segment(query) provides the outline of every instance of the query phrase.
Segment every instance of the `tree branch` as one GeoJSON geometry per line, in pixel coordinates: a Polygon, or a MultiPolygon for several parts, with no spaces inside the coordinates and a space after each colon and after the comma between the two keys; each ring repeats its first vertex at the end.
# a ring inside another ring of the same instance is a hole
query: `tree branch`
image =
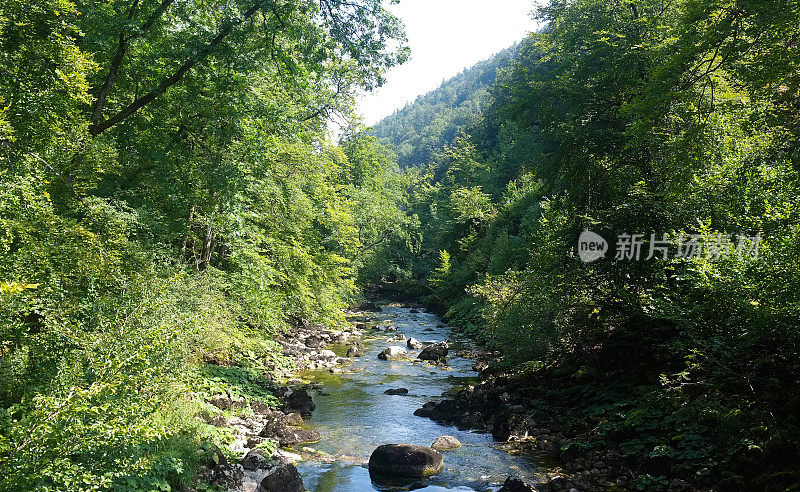
{"type": "MultiPolygon", "coordinates": [[[[138,31],[126,37],[125,28],[120,32],[118,46],[117,50],[113,59],[107,76],[102,86],[97,93],[97,100],[94,107],[91,119],[91,126],[95,126],[100,119],[107,100],[107,96],[117,77],[122,62],[127,52],[130,41],[138,37],[149,30],[152,25],[167,9],[175,0],[163,0],[159,6],[142,25],[138,31]]],[[[128,19],[131,20],[135,13],[139,0],[134,0],[128,15],[128,19]]]]}
{"type": "Polygon", "coordinates": [[[229,21],[218,33],[216,37],[198,51],[196,55],[187,60],[169,77],[161,82],[159,86],[134,101],[113,116],[103,121],[90,126],[90,132],[92,136],[96,136],[124,120],[155,99],[184,77],[195,65],[204,61],[223,40],[229,35],[233,28],[253,16],[262,6],[261,1],[248,10],[242,18],[229,21]]]}

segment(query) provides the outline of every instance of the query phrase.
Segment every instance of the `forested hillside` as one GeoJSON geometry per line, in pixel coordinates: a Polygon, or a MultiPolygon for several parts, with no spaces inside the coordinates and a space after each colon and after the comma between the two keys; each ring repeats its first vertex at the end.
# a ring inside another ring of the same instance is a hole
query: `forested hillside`
{"type": "MultiPolygon", "coordinates": [[[[427,303],[505,355],[494,372],[530,410],[529,417],[560,434],[561,458],[573,464],[615,461],[628,486],[642,490],[682,490],[687,485],[723,490],[792,490],[798,486],[800,400],[795,390],[800,379],[800,250],[799,181],[800,93],[800,6],[791,2],[649,1],[604,2],[555,0],[537,12],[547,28],[525,39],[516,58],[491,86],[484,112],[458,129],[468,134],[436,149],[441,140],[420,147],[433,155],[414,177],[409,214],[420,221],[418,255],[397,257],[409,289],[428,288],[427,303]],[[608,241],[604,253],[588,257],[587,229],[608,241]]],[[[396,145],[399,155],[410,155],[404,115],[423,115],[433,104],[424,98],[377,126],[383,139],[396,145]]],[[[428,133],[424,122],[409,128],[428,133]]],[[[456,102],[440,113],[460,110],[456,102]]]]}
{"type": "Polygon", "coordinates": [[[289,365],[272,337],[296,324],[343,322],[342,309],[357,295],[356,276],[404,220],[397,207],[406,187],[393,162],[368,139],[352,139],[338,148],[326,140],[326,118],[332,111],[350,112],[355,91],[379,85],[384,70],[406,57],[401,24],[375,0],[187,2],[144,0],[123,1],[11,0],[0,4],[0,339],[0,490],[167,490],[208,485],[194,473],[206,462],[220,463],[213,450],[230,442],[230,433],[195,417],[214,409],[205,402],[216,395],[275,405],[275,399],[263,384],[289,365]]]}
{"type": "Polygon", "coordinates": [[[517,46],[502,51],[487,60],[481,62],[446,81],[437,89],[419,97],[415,101],[374,125],[370,133],[378,138],[382,144],[390,146],[397,154],[401,169],[422,166],[428,163],[436,150],[452,143],[459,131],[478,121],[488,98],[488,88],[495,80],[498,71],[504,67],[516,56],[517,46]]]}

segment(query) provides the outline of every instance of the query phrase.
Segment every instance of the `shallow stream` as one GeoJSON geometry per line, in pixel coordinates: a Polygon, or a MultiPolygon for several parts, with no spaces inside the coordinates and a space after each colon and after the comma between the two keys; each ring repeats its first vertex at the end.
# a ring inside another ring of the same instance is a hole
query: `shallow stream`
{"type": "Polygon", "coordinates": [[[312,395],[317,407],[308,424],[320,432],[323,440],[314,446],[320,457],[299,463],[298,468],[308,489],[315,492],[347,492],[381,490],[464,491],[496,491],[509,474],[531,480],[536,476],[536,467],[528,458],[504,452],[489,434],[463,431],[412,414],[425,403],[474,380],[478,374],[471,369],[473,360],[454,355],[460,351],[474,348],[474,344],[467,338],[443,324],[435,315],[423,312],[413,313],[409,308],[384,306],[382,313],[376,313],[371,322],[381,327],[394,326],[398,332],[367,331],[364,341],[365,356],[358,358],[339,375],[324,371],[306,372],[303,377],[324,386],[312,395]],[[377,446],[389,443],[403,443],[430,446],[439,435],[453,435],[464,445],[455,451],[444,451],[444,468],[438,475],[401,487],[374,485],[364,464],[377,446]],[[387,342],[388,338],[401,334],[426,342],[449,340],[451,347],[445,368],[418,361],[412,362],[420,351],[408,349],[412,360],[386,361],[378,359],[377,354],[390,345],[406,346],[405,342],[387,342]],[[409,389],[409,395],[397,396],[383,394],[385,390],[400,387],[409,389]]]}

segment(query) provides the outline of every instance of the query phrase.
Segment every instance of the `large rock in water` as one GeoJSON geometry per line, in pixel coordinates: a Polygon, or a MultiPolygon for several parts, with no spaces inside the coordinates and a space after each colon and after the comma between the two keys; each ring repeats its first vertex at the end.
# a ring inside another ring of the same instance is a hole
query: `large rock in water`
{"type": "Polygon", "coordinates": [[[397,346],[391,346],[378,354],[379,359],[391,361],[395,360],[399,360],[407,357],[407,352],[404,348],[397,346]]]}
{"type": "Polygon", "coordinates": [[[358,346],[357,345],[353,345],[351,346],[350,346],[347,352],[347,357],[361,357],[364,355],[364,351],[358,346]]]}
{"type": "Polygon", "coordinates": [[[294,391],[285,398],[284,409],[284,413],[291,413],[295,412],[300,414],[304,417],[307,418],[311,416],[312,412],[316,407],[312,398],[305,389],[299,389],[294,391]]]}
{"type": "Polygon", "coordinates": [[[408,339],[407,343],[407,347],[413,349],[421,349],[425,346],[415,338],[414,339],[413,337],[408,339]]]}
{"type": "Polygon", "coordinates": [[[305,490],[301,477],[294,465],[289,464],[285,464],[278,467],[271,473],[264,478],[261,483],[261,490],[264,492],[304,492],[305,490]]]}
{"type": "Polygon", "coordinates": [[[439,472],[443,466],[443,458],[439,452],[431,448],[405,444],[386,444],[375,449],[369,458],[369,471],[371,475],[411,478],[424,478],[439,472]]]}
{"type": "Polygon", "coordinates": [[[441,435],[435,440],[431,446],[434,449],[441,451],[457,449],[463,445],[458,439],[453,436],[445,435],[441,435]]]}
{"type": "Polygon", "coordinates": [[[319,442],[322,436],[316,431],[312,429],[305,429],[288,426],[281,422],[277,421],[271,421],[260,431],[259,436],[269,438],[277,441],[282,446],[287,446],[299,444],[309,444],[319,442]]]}
{"type": "Polygon", "coordinates": [[[316,442],[320,439],[311,437],[307,440],[297,440],[297,437],[289,439],[296,442],[287,442],[290,440],[284,439],[283,435],[298,430],[303,421],[302,417],[298,413],[286,414],[277,410],[271,410],[263,414],[265,424],[260,433],[260,437],[264,437],[274,439],[280,441],[283,445],[292,444],[296,444],[302,442],[316,442]]]}
{"type": "Polygon", "coordinates": [[[508,477],[504,483],[503,487],[497,492],[535,492],[536,490],[530,485],[526,483],[520,479],[515,477],[508,477]]]}
{"type": "Polygon", "coordinates": [[[447,356],[449,351],[449,347],[448,343],[443,341],[429,346],[422,350],[418,357],[420,359],[433,361],[441,359],[447,356]]]}

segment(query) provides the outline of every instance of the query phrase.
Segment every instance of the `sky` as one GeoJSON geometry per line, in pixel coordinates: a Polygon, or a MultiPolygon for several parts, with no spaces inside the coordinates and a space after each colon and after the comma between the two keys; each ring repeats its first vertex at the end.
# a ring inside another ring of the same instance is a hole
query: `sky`
{"type": "Polygon", "coordinates": [[[418,96],[435,89],[444,81],[520,40],[529,32],[535,30],[536,24],[530,15],[536,0],[400,0],[399,4],[388,7],[394,14],[404,21],[412,58],[403,65],[395,67],[388,72],[386,85],[361,97],[359,109],[366,125],[372,125],[411,102],[418,96]]]}

